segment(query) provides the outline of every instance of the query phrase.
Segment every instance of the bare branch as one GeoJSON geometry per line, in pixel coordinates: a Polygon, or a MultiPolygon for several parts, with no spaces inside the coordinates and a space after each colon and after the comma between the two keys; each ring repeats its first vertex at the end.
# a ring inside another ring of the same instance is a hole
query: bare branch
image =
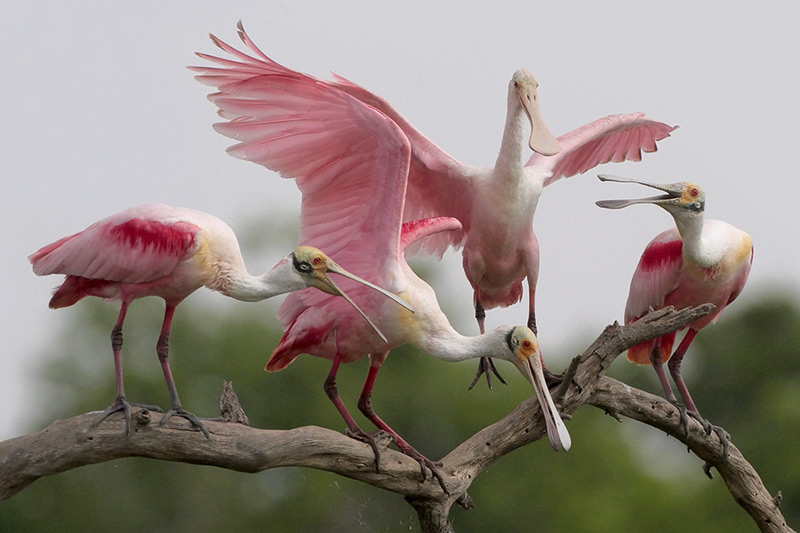
{"type": "Polygon", "coordinates": [[[588,403],[609,412],[614,413],[645,423],[663,431],[682,442],[701,459],[718,470],[734,500],[748,512],[761,530],[767,532],[786,532],[791,530],[778,508],[780,498],[773,498],[764,485],[757,472],[734,445],[730,444],[727,461],[722,454],[722,447],[716,433],[706,434],[701,424],[692,418],[688,435],[684,434],[677,408],[662,398],[631,387],[616,380],[604,376],[599,381],[588,403]]]}
{"type": "MultiPolygon", "coordinates": [[[[430,476],[423,482],[417,461],[391,449],[382,450],[379,473],[375,469],[371,446],[333,431],[311,426],[285,430],[263,430],[239,424],[210,421],[206,423],[212,437],[208,440],[181,419],[172,419],[168,427],[159,426],[161,415],[143,410],[136,411],[130,437],[125,437],[122,416],[111,416],[96,429],[89,428],[97,413],[89,413],[54,423],[44,431],[0,442],[0,500],[9,498],[40,477],[91,464],[131,456],[209,465],[245,472],[255,472],[282,466],[302,466],[326,470],[404,495],[417,511],[423,531],[453,531],[447,519],[453,502],[466,508],[472,504],[466,490],[485,468],[504,455],[546,435],[546,427],[536,398],[529,398],[501,420],[481,430],[449,453],[440,464],[450,496],[446,495],[430,476]]],[[[711,304],[677,311],[668,308],[651,313],[629,326],[610,325],[571,367],[575,376],[555,393],[563,414],[568,417],[586,403],[661,429],[687,445],[698,457],[717,468],[736,501],[749,513],[763,531],[790,531],[773,499],[754,470],[733,445],[727,462],[722,460],[720,443],[715,434],[707,436],[698,422],[690,420],[688,436],[684,435],[677,409],[668,402],[602,375],[616,357],[635,344],[682,328],[713,310],[711,304]]]]}

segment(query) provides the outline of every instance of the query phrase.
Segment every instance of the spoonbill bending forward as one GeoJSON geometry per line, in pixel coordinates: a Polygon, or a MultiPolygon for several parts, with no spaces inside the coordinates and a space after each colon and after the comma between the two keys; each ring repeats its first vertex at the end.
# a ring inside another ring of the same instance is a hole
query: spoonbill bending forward
{"type": "MultiPolygon", "coordinates": [[[[347,136],[347,128],[364,121],[376,109],[399,127],[382,130],[380,134],[403,138],[412,148],[403,221],[436,216],[453,216],[462,222],[462,229],[429,236],[411,251],[421,250],[442,255],[448,246],[463,246],[463,267],[474,291],[474,304],[480,332],[484,332],[485,309],[516,304],[522,297],[522,280],[527,278],[529,290],[528,326],[536,333],[535,292],[539,269],[539,246],[531,224],[542,188],[561,178],[582,173],[602,163],[641,159],[641,151],[656,151],[656,142],[668,136],[676,128],[646,118],[642,113],[607,116],[555,139],[546,127],[540,112],[536,78],[524,68],[515,72],[508,86],[508,114],[498,157],[493,168],[470,167],[454,159],[415,128],[383,98],[337,75],[334,81],[321,80],[287,68],[270,59],[254,45],[239,22],[239,36],[255,56],[250,56],[211,36],[214,42],[236,60],[197,54],[221,67],[190,67],[201,74],[198,79],[220,90],[209,98],[220,108],[220,115],[232,122],[214,125],[217,131],[240,142],[228,150],[236,157],[254,161],[270,169],[287,171],[285,166],[265,145],[274,143],[312,159],[320,150],[330,157],[345,157],[353,171],[373,156],[375,149],[398,140],[382,137],[379,142],[345,147],[323,141],[332,134],[347,136]],[[525,120],[529,121],[532,129],[528,144],[536,153],[523,165],[525,120]],[[302,102],[309,125],[292,128],[282,125],[284,121],[293,121],[302,102]],[[335,108],[346,107],[351,111],[345,119],[335,108]],[[287,90],[288,85],[302,89],[297,94],[287,90]]],[[[484,371],[491,388],[489,369],[496,371],[488,358],[482,358],[473,386],[484,371]]],[[[339,187],[343,192],[354,184],[340,178],[339,187]]],[[[385,179],[389,175],[383,172],[370,179],[385,179]]]]}
{"type": "MultiPolygon", "coordinates": [[[[157,407],[128,402],[124,393],[121,356],[123,323],[129,306],[133,300],[150,295],[159,296],[166,301],[166,310],[157,348],[172,405],[161,421],[162,426],[174,415],[186,418],[210,437],[204,423],[182,407],[168,362],[168,338],[176,306],[198,288],[205,286],[242,301],[259,301],[277,295],[313,286],[328,294],[341,296],[368,321],[364,323],[384,339],[383,335],[327,274],[332,271],[380,292],[404,306],[409,306],[396,296],[346,271],[315,247],[300,247],[280,261],[271,271],[260,276],[250,275],[246,270],[235,234],[223,221],[209,214],[191,209],[157,205],[144,205],[127,209],[97,222],[82,232],[61,239],[28,256],[36,275],[65,274],[66,280],[55,292],[48,306],[55,309],[70,306],[87,296],[121,300],[121,309],[111,336],[116,375],[117,399],[94,423],[94,427],[115,411],[123,411],[126,423],[126,434],[130,432],[130,407],[134,405],[161,412],[157,407]]],[[[353,315],[354,323],[362,320],[353,315]]]]}
{"type": "MultiPolygon", "coordinates": [[[[648,245],[642,255],[632,279],[625,311],[625,324],[638,320],[650,310],[673,306],[678,309],[709,303],[716,305],[714,311],[688,325],[688,330],[677,349],[672,353],[676,332],[634,346],[628,352],[628,359],[638,364],[652,364],[670,402],[678,404],[663,367],[665,360],[689,413],[702,422],[709,433],[713,427],[723,443],[727,445],[727,436],[721,428],[714,427],[701,418],[681,375],[680,365],[686,352],[699,330],[716,321],[726,306],[735,300],[743,289],[750,271],[753,255],[752,239],[748,234],[725,222],[717,220],[704,220],[705,194],[698,185],[684,182],[665,185],[657,185],[631,179],[600,175],[602,181],[637,183],[662,191],[664,195],[634,200],[606,200],[597,202],[598,206],[610,209],[620,209],[634,204],[649,203],[663,208],[672,215],[677,226],[660,233],[648,245]]],[[[683,413],[684,425],[688,421],[683,413]]]]}
{"type": "Polygon", "coordinates": [[[218,41],[218,45],[249,62],[241,64],[218,59],[232,69],[213,70],[199,76],[199,80],[220,86],[222,92],[210,97],[232,122],[217,125],[218,130],[243,141],[233,153],[259,162],[295,180],[302,193],[300,243],[322,247],[336,254],[342,265],[360,275],[365,276],[410,302],[416,313],[395,308],[357,288],[351,292],[390,340],[388,346],[356,319],[356,315],[328,295],[303,292],[288,296],[278,315],[288,330],[267,365],[267,370],[281,370],[303,352],[334,360],[324,388],[345,420],[351,433],[370,442],[370,437],[361,431],[338,396],[335,380],[340,364],[370,356],[371,367],[357,406],[375,425],[393,435],[399,449],[419,462],[424,476],[427,465],[446,491],[443,479],[434,464],[413,448],[375,414],[370,401],[377,374],[390,349],[407,342],[440,359],[455,361],[489,355],[512,361],[536,389],[553,448],[567,450],[571,439],[550,397],[542,371],[538,341],[528,327],[502,327],[472,338],[456,333],[441,310],[431,287],[413,273],[405,259],[405,251],[411,243],[443,231],[463,231],[460,223],[452,217],[431,217],[403,224],[409,168],[413,163],[411,142],[394,120],[335,86],[282,68],[270,62],[254,60],[218,41]]]}

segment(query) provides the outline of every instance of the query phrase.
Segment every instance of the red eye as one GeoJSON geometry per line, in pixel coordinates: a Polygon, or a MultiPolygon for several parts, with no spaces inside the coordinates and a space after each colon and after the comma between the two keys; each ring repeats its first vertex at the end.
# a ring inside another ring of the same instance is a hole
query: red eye
{"type": "Polygon", "coordinates": [[[528,340],[524,340],[526,341],[523,341],[522,346],[527,349],[527,348],[531,348],[532,343],[528,340]]]}
{"type": "Polygon", "coordinates": [[[697,188],[693,188],[691,191],[691,195],[694,197],[698,196],[699,192],[697,188]]]}
{"type": "Polygon", "coordinates": [[[320,264],[322,260],[320,257],[315,257],[313,258],[313,262],[316,266],[316,264],[320,264]]]}

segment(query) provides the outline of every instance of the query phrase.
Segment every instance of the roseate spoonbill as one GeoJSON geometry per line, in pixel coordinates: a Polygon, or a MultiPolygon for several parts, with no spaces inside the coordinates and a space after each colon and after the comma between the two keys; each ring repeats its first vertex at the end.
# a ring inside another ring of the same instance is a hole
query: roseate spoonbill
{"type": "MultiPolygon", "coordinates": [[[[485,309],[515,304],[522,298],[522,281],[527,278],[529,291],[528,325],[536,334],[535,291],[539,269],[539,245],[531,225],[542,188],[561,178],[585,172],[601,163],[641,160],[641,152],[656,151],[656,142],[668,136],[676,128],[650,119],[639,113],[604,117],[555,139],[546,126],[540,113],[537,80],[525,68],[515,72],[508,86],[508,111],[499,153],[494,168],[471,167],[454,159],[421,133],[381,97],[339,76],[329,82],[291,70],[270,59],[251,41],[239,21],[238,34],[253,56],[235,49],[212,35],[215,44],[236,59],[224,59],[205,54],[197,55],[222,67],[189,67],[200,74],[197,79],[219,89],[210,98],[220,109],[220,115],[232,122],[214,125],[217,131],[240,142],[227,152],[277,171],[283,166],[263,145],[279,132],[287,132],[280,142],[306,154],[339,149],[339,145],[321,143],[331,130],[346,135],[346,129],[364,119],[366,108],[377,109],[400,127],[383,133],[401,136],[410,142],[412,151],[403,221],[435,216],[453,216],[461,221],[463,229],[430,236],[413,249],[442,254],[449,245],[463,246],[463,267],[474,291],[474,305],[480,332],[484,332],[485,309]],[[307,113],[314,113],[315,131],[307,128],[300,133],[280,126],[281,121],[296,119],[291,110],[307,105],[307,113]],[[523,166],[524,132],[526,118],[532,129],[528,144],[536,153],[523,166]],[[284,88],[290,79],[303,89],[293,94],[284,88]],[[337,112],[336,106],[347,106],[352,112],[346,117],[337,112]],[[340,121],[327,120],[336,113],[340,121]]],[[[363,146],[348,146],[337,154],[356,167],[371,156],[370,149],[379,142],[363,146]]],[[[484,371],[491,388],[489,368],[498,375],[489,358],[482,358],[472,388],[484,371]]],[[[340,178],[341,188],[351,186],[349,179],[340,178]]]]}
{"type": "MultiPolygon", "coordinates": [[[[752,239],[747,233],[723,221],[704,219],[705,193],[697,184],[684,182],[662,185],[600,174],[601,181],[637,183],[662,191],[666,194],[648,198],[629,200],[605,200],[596,202],[598,206],[610,209],[620,209],[634,204],[647,203],[664,208],[674,219],[676,226],[657,235],[645,248],[632,279],[625,311],[625,323],[635,322],[651,309],[673,306],[679,309],[709,303],[717,306],[711,313],[689,324],[687,332],[676,350],[672,353],[676,332],[634,346],[628,352],[628,359],[638,364],[652,364],[670,402],[678,405],[662,364],[667,360],[670,372],[689,413],[703,423],[707,431],[716,430],[722,442],[727,443],[725,432],[701,418],[681,375],[681,361],[699,330],[716,321],[726,306],[735,300],[743,289],[750,271],[753,255],[752,239]]],[[[683,412],[684,425],[688,422],[683,412]]]]}
{"type": "MultiPolygon", "coordinates": [[[[348,310],[324,294],[296,293],[287,297],[278,315],[288,330],[267,365],[268,370],[281,370],[303,352],[334,361],[324,387],[352,434],[370,442],[379,462],[375,443],[358,426],[339,397],[335,382],[339,364],[370,356],[370,370],[357,406],[375,425],[393,435],[400,450],[419,462],[424,476],[428,466],[446,491],[443,480],[435,465],[406,442],[375,414],[370,401],[376,377],[391,348],[407,342],[440,359],[456,361],[490,354],[511,361],[533,383],[548,426],[548,435],[554,448],[568,450],[571,439],[551,399],[543,377],[537,339],[528,327],[501,327],[476,337],[465,337],[456,332],[440,309],[433,289],[416,275],[406,263],[405,252],[410,244],[442,231],[461,231],[462,225],[452,217],[428,217],[403,224],[412,151],[411,143],[396,122],[336,86],[263,62],[264,68],[280,75],[253,75],[250,65],[219,59],[234,70],[203,70],[199,80],[220,86],[221,92],[210,97],[232,122],[216,125],[219,131],[243,141],[232,153],[258,161],[284,176],[294,178],[302,194],[300,243],[328,249],[349,270],[367,277],[410,302],[416,313],[400,312],[356,288],[352,293],[385,333],[390,344],[376,343],[348,310]]],[[[238,57],[256,61],[218,41],[219,45],[238,57]]]]}
{"type": "Polygon", "coordinates": [[[212,215],[191,209],[154,204],[129,208],[95,223],[82,232],[61,239],[28,256],[36,275],[65,274],[67,279],[55,291],[48,306],[55,309],[70,306],[88,295],[121,301],[120,313],[111,335],[117,387],[117,399],[93,424],[93,428],[115,411],[123,411],[126,423],[126,435],[130,430],[130,407],[134,405],[161,412],[157,407],[128,402],[124,393],[121,356],[123,323],[129,306],[135,299],[151,295],[165,299],[166,308],[157,351],[171,399],[171,406],[162,419],[162,426],[173,416],[184,417],[210,437],[204,423],[182,407],[169,364],[168,338],[176,306],[197,289],[204,286],[241,301],[259,301],[277,295],[313,286],[328,294],[342,296],[368,321],[367,331],[371,328],[385,341],[385,337],[371,321],[326,273],[332,272],[354,280],[385,295],[404,306],[409,305],[396,296],[348,272],[316,248],[304,246],[287,255],[270,271],[258,277],[247,273],[235,234],[227,224],[212,215]]]}

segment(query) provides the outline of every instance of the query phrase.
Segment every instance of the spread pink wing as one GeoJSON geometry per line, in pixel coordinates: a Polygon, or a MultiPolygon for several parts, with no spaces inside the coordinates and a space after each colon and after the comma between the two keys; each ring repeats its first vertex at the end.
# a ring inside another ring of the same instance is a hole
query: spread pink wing
{"type": "Polygon", "coordinates": [[[535,152],[526,165],[539,168],[552,174],[544,182],[545,187],[558,179],[583,173],[601,164],[610,162],[641,161],[642,152],[657,152],[657,142],[669,136],[678,127],[669,125],[649,119],[642,113],[612,115],[592,122],[557,138],[561,146],[561,151],[553,156],[543,156],[535,152]]]}
{"type": "MultiPolygon", "coordinates": [[[[216,130],[243,142],[229,150],[232,155],[257,162],[288,177],[310,176],[314,163],[307,160],[323,160],[349,172],[362,171],[368,166],[365,161],[375,156],[375,150],[384,150],[386,142],[397,143],[396,135],[404,135],[411,144],[412,150],[403,220],[407,221],[436,216],[452,216],[463,222],[463,230],[439,233],[425,240],[434,252],[443,253],[447,246],[460,243],[468,228],[472,202],[472,190],[468,179],[469,169],[448,155],[410,124],[384,99],[355,84],[337,76],[335,81],[325,81],[290,69],[274,61],[256,47],[239,22],[239,35],[254,56],[241,52],[212,36],[215,43],[236,60],[218,58],[205,54],[197,54],[202,58],[218,64],[219,68],[189,67],[200,74],[196,79],[221,90],[210,99],[220,107],[220,115],[233,122],[216,126],[216,130]],[[399,129],[373,125],[387,118],[396,124],[399,129]],[[366,135],[370,130],[375,139],[370,142],[366,135]],[[275,151],[283,149],[283,154],[279,158],[275,151]],[[272,137],[274,141],[267,144],[267,137],[272,137]]],[[[348,193],[360,205],[361,198],[348,193]]]]}
{"type": "MultiPolygon", "coordinates": [[[[302,194],[300,243],[321,248],[344,268],[391,291],[398,276],[399,243],[410,151],[406,137],[396,124],[379,111],[329,84],[278,65],[257,49],[240,27],[240,36],[256,57],[250,56],[213,37],[215,43],[236,60],[224,59],[204,54],[199,56],[221,66],[217,67],[190,67],[199,74],[196,79],[219,89],[208,98],[219,107],[221,116],[230,121],[216,124],[214,129],[239,142],[228,150],[231,155],[260,164],[288,178],[294,178],[302,194]]],[[[288,297],[279,315],[286,325],[304,308],[327,300],[333,297],[317,291],[303,290],[288,297]]],[[[355,298],[366,288],[349,280],[341,280],[341,287],[355,298]]]]}
{"type": "Polygon", "coordinates": [[[462,224],[461,230],[436,233],[423,239],[422,249],[429,253],[442,254],[450,246],[458,246],[462,243],[471,226],[471,216],[474,199],[474,192],[471,178],[476,170],[458,161],[448,154],[415,127],[385,99],[358,85],[340,76],[334,75],[336,80],[332,85],[344,91],[365,103],[379,110],[396,123],[407,137],[412,149],[404,216],[404,221],[412,221],[433,217],[444,216],[457,218],[462,224]]]}

